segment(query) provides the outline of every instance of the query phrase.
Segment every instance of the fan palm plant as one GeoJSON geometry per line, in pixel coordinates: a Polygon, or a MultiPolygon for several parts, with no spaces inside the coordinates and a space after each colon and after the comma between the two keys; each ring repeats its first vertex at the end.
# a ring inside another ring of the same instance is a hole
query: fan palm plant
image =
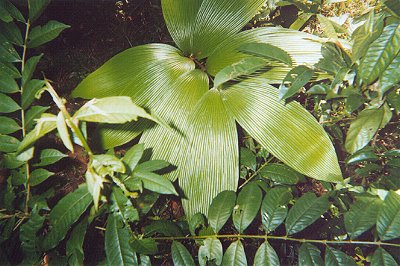
{"type": "Polygon", "coordinates": [[[132,97],[135,103],[149,109],[169,123],[170,127],[152,125],[145,121],[134,124],[127,123],[121,126],[107,125],[99,128],[100,142],[105,149],[126,143],[142,133],[140,140],[152,151],[152,158],[166,160],[178,167],[168,176],[172,180],[179,178],[179,184],[184,194],[183,205],[188,217],[198,212],[206,213],[213,197],[223,190],[237,190],[239,176],[239,160],[237,123],[277,158],[301,173],[316,179],[333,182],[340,182],[342,178],[334,148],[328,136],[312,115],[296,102],[285,104],[279,101],[277,89],[269,84],[281,82],[290,69],[278,62],[265,60],[264,71],[258,75],[223,84],[217,87],[213,86],[213,79],[220,70],[253,56],[240,52],[238,48],[247,43],[266,43],[277,46],[289,54],[294,65],[302,64],[313,65],[319,60],[322,40],[315,36],[277,27],[268,27],[241,31],[261,6],[265,0],[162,0],[163,13],[169,31],[178,48],[164,44],[149,44],[131,48],[118,54],[82,81],[72,93],[72,97],[93,98],[121,95],[132,97]]]}

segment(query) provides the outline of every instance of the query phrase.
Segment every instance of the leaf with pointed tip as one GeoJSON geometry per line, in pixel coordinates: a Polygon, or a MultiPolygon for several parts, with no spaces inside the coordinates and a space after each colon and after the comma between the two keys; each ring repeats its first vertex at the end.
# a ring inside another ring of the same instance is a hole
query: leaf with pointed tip
{"type": "Polygon", "coordinates": [[[50,2],[52,0],[28,0],[29,18],[31,21],[32,22],[36,20],[42,13],[43,11],[47,6],[50,2]]]}
{"type": "Polygon", "coordinates": [[[24,67],[24,69],[22,73],[22,76],[21,81],[23,87],[27,81],[28,82],[31,79],[36,67],[43,55],[43,54],[38,55],[40,56],[34,56],[28,59],[24,67]]]}
{"type": "Polygon", "coordinates": [[[42,115],[45,111],[49,109],[49,107],[37,106],[32,106],[31,108],[27,110],[25,120],[25,125],[27,130],[30,131],[31,127],[32,128],[36,118],[37,118],[42,115]]]}
{"type": "Polygon", "coordinates": [[[152,191],[162,194],[171,194],[178,195],[174,187],[170,181],[166,178],[162,176],[155,174],[151,172],[141,171],[134,171],[134,176],[138,177],[142,180],[143,184],[144,187],[149,190],[152,191]]]}
{"type": "Polygon", "coordinates": [[[234,1],[228,0],[221,0],[217,1],[211,0],[163,0],[162,3],[163,14],[169,31],[174,40],[177,44],[186,54],[195,56],[199,59],[204,58],[211,54],[220,43],[227,38],[232,36],[241,30],[252,18],[263,4],[265,0],[238,0],[234,1]]]}
{"type": "Polygon", "coordinates": [[[2,93],[0,93],[0,113],[12,113],[22,108],[13,100],[13,99],[6,95],[2,93]]]}
{"type": "Polygon", "coordinates": [[[40,169],[42,168],[34,170],[31,174],[30,181],[31,186],[35,186],[40,184],[46,180],[51,176],[55,174],[45,169],[40,169]]]}
{"type": "Polygon", "coordinates": [[[248,54],[264,58],[281,62],[289,66],[293,65],[292,64],[292,60],[289,54],[284,50],[276,46],[266,43],[246,43],[248,44],[244,44],[239,47],[239,51],[248,54]]]}
{"type": "Polygon", "coordinates": [[[243,245],[240,240],[237,240],[230,245],[226,251],[223,257],[222,264],[220,265],[225,266],[247,266],[247,261],[245,251],[243,245]]]}
{"type": "Polygon", "coordinates": [[[291,235],[301,231],[313,223],[318,219],[327,211],[330,205],[328,197],[324,196],[320,197],[316,197],[314,193],[308,192],[298,199],[292,208],[290,209],[285,223],[287,234],[291,235]]]}
{"type": "Polygon", "coordinates": [[[149,160],[151,161],[146,161],[136,166],[135,171],[144,171],[153,172],[161,170],[166,168],[171,165],[167,162],[162,160],[149,160]]]}
{"type": "Polygon", "coordinates": [[[48,21],[46,25],[34,27],[29,33],[28,46],[30,48],[35,48],[48,42],[53,40],[53,39],[57,38],[62,31],[70,27],[70,26],[64,24],[60,22],[51,20],[52,21],[48,21]]]}
{"type": "Polygon", "coordinates": [[[386,93],[388,91],[396,84],[400,82],[400,53],[397,54],[397,55],[389,65],[382,73],[379,80],[379,87],[382,94],[382,95],[386,93]]]}
{"type": "Polygon", "coordinates": [[[298,260],[299,262],[299,266],[320,266],[324,265],[322,259],[320,255],[320,250],[316,247],[314,245],[307,243],[303,243],[305,244],[302,244],[299,250],[299,256],[298,260]]]}
{"type": "Polygon", "coordinates": [[[323,15],[321,14],[317,14],[318,21],[320,22],[321,27],[323,31],[324,36],[334,39],[338,39],[336,31],[333,25],[333,22],[323,15]]]}
{"type": "Polygon", "coordinates": [[[278,90],[270,85],[266,84],[264,79],[260,78],[253,78],[239,83],[222,92],[224,104],[228,110],[235,118],[238,123],[255,139],[264,147],[280,160],[295,170],[301,173],[316,179],[332,182],[338,182],[342,181],[341,173],[334,148],[327,134],[322,127],[309,112],[296,102],[292,102],[285,105],[278,101],[278,90]]]}
{"type": "Polygon", "coordinates": [[[287,215],[288,209],[287,205],[292,198],[292,194],[291,194],[289,189],[285,188],[281,188],[277,187],[279,188],[274,188],[267,191],[266,195],[262,203],[261,209],[261,213],[262,223],[264,227],[267,232],[271,232],[277,228],[281,224],[282,224],[287,215]]]}
{"type": "Polygon", "coordinates": [[[11,136],[5,135],[0,135],[0,152],[11,153],[17,151],[19,144],[20,146],[20,141],[16,138],[11,136]]]}
{"type": "Polygon", "coordinates": [[[88,220],[89,219],[85,218],[72,230],[71,235],[66,245],[66,252],[68,259],[68,264],[71,265],[83,265],[84,257],[84,253],[83,246],[87,229],[88,225],[88,220]]]}
{"type": "Polygon", "coordinates": [[[300,89],[310,81],[314,73],[314,71],[305,66],[298,66],[289,71],[289,72],[284,79],[281,84],[279,90],[279,100],[286,100],[286,99],[291,97],[297,93],[300,89]]]}
{"type": "MultiPolygon", "coordinates": [[[[21,46],[23,45],[23,41],[21,32],[18,27],[14,22],[5,23],[1,21],[0,22],[0,31],[3,36],[9,41],[14,44],[21,46]]],[[[0,41],[0,46],[3,45],[2,41],[1,43],[0,41]]],[[[1,41],[1,37],[0,39],[1,41]]]]}
{"type": "Polygon", "coordinates": [[[65,147],[72,152],[74,152],[73,144],[72,143],[66,121],[62,112],[60,111],[57,116],[57,120],[56,124],[57,126],[57,130],[62,141],[65,147]]]}
{"type": "Polygon", "coordinates": [[[213,262],[217,265],[219,265],[222,263],[223,255],[223,250],[222,245],[219,239],[215,238],[209,238],[205,239],[202,246],[200,246],[198,253],[198,258],[200,266],[205,266],[207,262],[213,262]]]}
{"type": "Polygon", "coordinates": [[[254,258],[254,265],[261,266],[278,266],[280,265],[279,258],[277,254],[271,245],[266,241],[258,248],[254,258]]]}
{"type": "Polygon", "coordinates": [[[144,144],[136,144],[128,150],[122,160],[123,160],[131,171],[133,171],[136,167],[143,155],[144,151],[144,144]]]}
{"type": "Polygon", "coordinates": [[[173,241],[171,248],[172,258],[174,265],[179,266],[195,266],[194,260],[193,259],[191,255],[184,245],[176,241],[173,241]]]}
{"type": "Polygon", "coordinates": [[[0,116],[0,134],[10,134],[15,132],[21,129],[21,128],[17,123],[16,121],[8,117],[4,116],[0,116]]]}
{"type": "Polygon", "coordinates": [[[297,184],[303,177],[303,176],[291,168],[283,164],[273,163],[271,163],[262,168],[259,172],[260,175],[265,178],[270,179],[278,183],[285,184],[297,184]]]}
{"type": "Polygon", "coordinates": [[[233,191],[222,191],[213,199],[208,211],[208,220],[210,227],[212,227],[216,235],[222,228],[230,217],[232,213],[234,207],[236,203],[236,193],[233,191]]]}
{"type": "Polygon", "coordinates": [[[61,152],[55,149],[43,149],[40,154],[40,162],[36,164],[33,165],[37,167],[40,166],[45,166],[53,164],[66,157],[68,157],[68,156],[61,152]]]}
{"type": "Polygon", "coordinates": [[[19,91],[19,87],[16,81],[11,77],[5,74],[1,73],[0,74],[0,92],[8,94],[14,93],[19,91]]]}
{"type": "Polygon", "coordinates": [[[391,190],[386,197],[383,205],[379,212],[376,224],[378,234],[381,240],[388,240],[400,237],[400,195],[392,191],[391,190]]]}
{"type": "Polygon", "coordinates": [[[328,266],[340,266],[344,265],[349,266],[355,266],[357,265],[352,257],[351,257],[347,255],[343,252],[336,249],[331,248],[327,245],[325,252],[325,265],[328,266]]]}
{"type": "Polygon", "coordinates": [[[40,91],[38,90],[42,89],[44,85],[44,81],[43,80],[31,79],[33,80],[29,80],[25,86],[21,97],[21,105],[24,110],[28,108],[32,103],[35,100],[36,94],[40,91]]]}
{"type": "Polygon", "coordinates": [[[371,266],[397,266],[398,264],[394,258],[385,250],[383,248],[379,247],[374,253],[372,256],[371,261],[371,266]]]}
{"type": "MultiPolygon", "coordinates": [[[[1,58],[2,58],[0,54],[0,74],[1,73],[6,74],[4,75],[15,79],[16,78],[20,78],[21,76],[21,75],[18,69],[12,64],[4,62],[1,62],[2,61],[1,58]]],[[[1,49],[0,52],[1,54],[1,49]]],[[[0,44],[1,46],[1,42],[0,44]]]]}

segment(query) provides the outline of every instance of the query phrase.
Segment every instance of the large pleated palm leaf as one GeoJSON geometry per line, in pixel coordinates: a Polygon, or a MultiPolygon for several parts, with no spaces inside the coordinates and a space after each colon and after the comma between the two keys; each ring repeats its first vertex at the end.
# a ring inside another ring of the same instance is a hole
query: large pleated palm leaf
{"type": "Polygon", "coordinates": [[[303,33],[275,27],[270,27],[241,31],[265,0],[162,0],[163,13],[170,33],[178,48],[163,44],[148,44],[129,49],[115,56],[81,82],[71,96],[89,98],[117,95],[130,96],[138,104],[147,108],[169,123],[171,127],[147,124],[143,122],[118,126],[104,126],[100,128],[101,142],[105,149],[126,143],[143,132],[140,141],[152,150],[152,158],[167,160],[178,167],[168,176],[172,180],[178,179],[184,195],[183,205],[188,217],[197,212],[206,213],[213,197],[223,190],[236,190],[239,176],[237,123],[275,156],[299,172],[316,179],[339,183],[342,178],[335,151],[325,131],[301,105],[295,102],[287,104],[278,101],[277,89],[269,85],[281,81],[290,70],[278,63],[270,62],[267,69],[259,75],[241,80],[223,88],[210,88],[212,79],[220,70],[249,56],[239,52],[238,48],[245,43],[263,42],[278,46],[292,56],[293,64],[315,64],[320,58],[321,40],[317,37],[303,33]]]}

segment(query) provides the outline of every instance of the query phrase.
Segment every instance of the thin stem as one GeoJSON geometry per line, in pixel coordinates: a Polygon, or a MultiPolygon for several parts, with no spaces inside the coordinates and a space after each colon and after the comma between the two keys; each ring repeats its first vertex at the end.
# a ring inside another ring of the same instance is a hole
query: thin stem
{"type": "Polygon", "coordinates": [[[272,156],[270,159],[269,159],[256,170],[243,184],[239,186],[239,190],[240,189],[243,187],[255,177],[264,167],[270,163],[273,158],[272,156]]]}
{"type": "Polygon", "coordinates": [[[189,240],[187,239],[196,240],[209,238],[230,239],[255,239],[274,240],[278,240],[295,242],[304,243],[328,244],[341,244],[364,245],[387,246],[400,247],[400,244],[376,241],[364,241],[342,240],[325,240],[311,239],[295,238],[284,236],[255,235],[243,235],[237,234],[239,235],[220,235],[198,236],[174,237],[152,237],[153,240],[158,241],[162,241],[185,240],[189,240]]]}

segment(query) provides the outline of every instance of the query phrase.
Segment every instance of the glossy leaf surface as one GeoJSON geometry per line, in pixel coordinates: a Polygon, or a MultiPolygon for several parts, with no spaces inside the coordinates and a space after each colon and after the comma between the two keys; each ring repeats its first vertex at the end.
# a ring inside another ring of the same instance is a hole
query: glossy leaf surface
{"type": "Polygon", "coordinates": [[[278,266],[280,265],[279,258],[276,252],[268,242],[266,241],[258,248],[254,258],[254,265],[267,266],[278,266]]]}
{"type": "Polygon", "coordinates": [[[176,241],[173,241],[171,248],[172,258],[174,265],[181,266],[195,266],[194,260],[193,259],[191,255],[184,245],[176,241]]]}
{"type": "Polygon", "coordinates": [[[233,191],[222,191],[213,199],[208,211],[208,220],[209,224],[213,229],[215,233],[218,233],[225,224],[230,217],[232,213],[234,207],[236,203],[236,193],[233,191]]]}
{"type": "Polygon", "coordinates": [[[371,266],[397,266],[398,264],[394,258],[385,250],[383,248],[379,247],[374,253],[371,259],[371,266]]]}
{"type": "Polygon", "coordinates": [[[340,266],[344,265],[349,266],[355,266],[357,265],[353,259],[349,256],[343,252],[339,250],[331,248],[327,245],[325,252],[325,265],[328,266],[340,266]]]}
{"type": "Polygon", "coordinates": [[[268,190],[264,199],[261,206],[261,213],[262,223],[267,232],[271,232],[277,228],[281,224],[282,224],[286,217],[288,212],[288,207],[287,205],[292,198],[292,195],[288,189],[284,188],[274,188],[269,190],[268,190]]]}
{"type": "Polygon", "coordinates": [[[64,30],[71,27],[60,22],[54,21],[49,21],[46,25],[42,26],[37,26],[33,28],[32,29],[29,34],[29,38],[28,45],[29,48],[34,48],[44,44],[58,37],[59,34],[64,30]]]}
{"type": "Polygon", "coordinates": [[[202,246],[200,246],[198,253],[198,257],[200,266],[205,266],[208,260],[209,261],[214,261],[215,265],[219,265],[222,263],[223,255],[223,250],[222,245],[219,239],[215,238],[208,238],[206,239],[205,239],[202,246]]]}
{"type": "Polygon", "coordinates": [[[222,264],[220,265],[225,266],[247,266],[247,262],[246,255],[243,244],[242,244],[240,240],[238,240],[230,244],[223,257],[222,264]]]}
{"type": "Polygon", "coordinates": [[[299,262],[299,266],[320,266],[324,265],[323,261],[320,255],[320,251],[317,247],[313,245],[308,243],[303,243],[305,244],[302,244],[299,250],[299,256],[298,258],[299,262]]]}
{"type": "Polygon", "coordinates": [[[396,193],[391,191],[386,197],[383,205],[379,212],[377,220],[377,230],[379,237],[383,240],[388,240],[400,237],[400,196],[396,193]]]}

